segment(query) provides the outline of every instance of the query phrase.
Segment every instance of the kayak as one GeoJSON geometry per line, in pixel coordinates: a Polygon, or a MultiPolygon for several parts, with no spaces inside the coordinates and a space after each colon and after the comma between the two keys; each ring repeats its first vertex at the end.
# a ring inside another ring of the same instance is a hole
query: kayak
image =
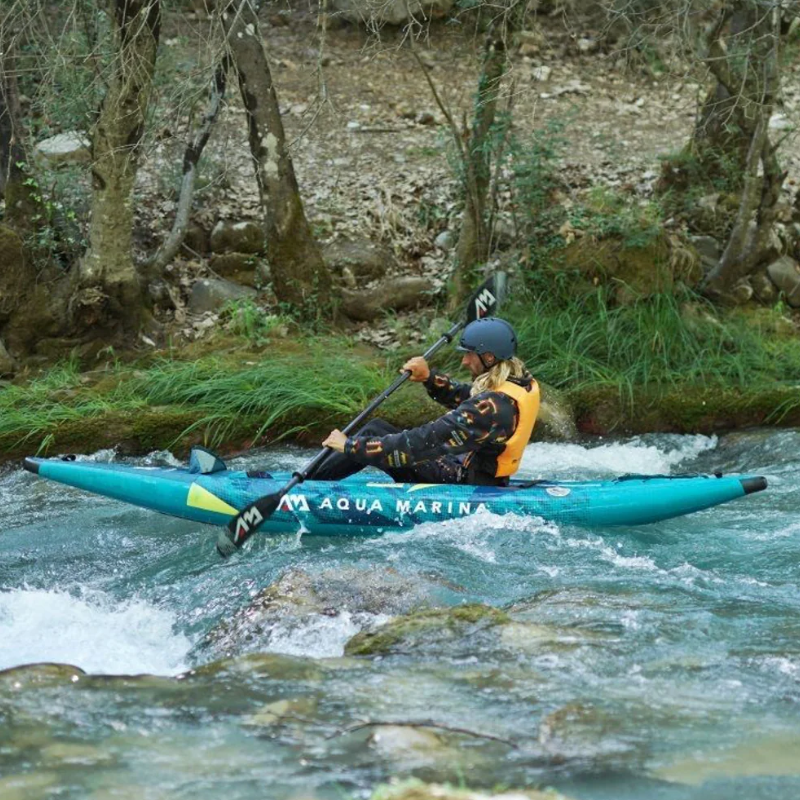
{"type": "MultiPolygon", "coordinates": [[[[283,497],[277,510],[261,527],[262,532],[301,532],[324,535],[351,535],[408,531],[418,524],[462,519],[484,512],[531,517],[585,527],[624,526],[647,524],[703,510],[767,488],[766,478],[753,475],[680,475],[670,476],[626,475],[615,479],[587,481],[513,480],[507,487],[397,483],[381,474],[363,472],[338,482],[306,481],[283,497]]],[[[145,467],[60,459],[25,458],[24,469],[47,479],[175,517],[222,527],[250,502],[281,489],[291,477],[290,473],[230,471],[218,457],[212,472],[202,473],[193,455],[190,468],[145,467]]]]}

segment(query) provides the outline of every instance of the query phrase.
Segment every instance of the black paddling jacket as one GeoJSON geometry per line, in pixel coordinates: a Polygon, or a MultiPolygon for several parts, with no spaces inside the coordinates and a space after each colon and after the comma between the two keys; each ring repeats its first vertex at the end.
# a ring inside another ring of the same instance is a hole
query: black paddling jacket
{"type": "MultiPolygon", "coordinates": [[[[495,391],[486,391],[470,397],[471,384],[458,382],[432,368],[425,385],[431,399],[452,410],[432,422],[410,429],[379,437],[348,437],[343,452],[362,464],[391,469],[410,468],[421,462],[443,458],[447,461],[458,461],[466,474],[458,477],[471,483],[496,483],[497,459],[503,452],[517,425],[519,415],[515,401],[506,394],[495,391]]],[[[529,386],[534,380],[529,376],[511,381],[523,387],[529,386]]]]}

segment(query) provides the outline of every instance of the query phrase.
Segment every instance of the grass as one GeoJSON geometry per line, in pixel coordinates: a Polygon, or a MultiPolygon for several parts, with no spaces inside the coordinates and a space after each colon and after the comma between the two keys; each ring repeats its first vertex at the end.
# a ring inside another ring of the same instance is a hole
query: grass
{"type": "MultiPolygon", "coordinates": [[[[206,351],[193,351],[134,364],[115,362],[84,376],[75,360],[63,363],[23,385],[11,385],[0,391],[0,449],[8,456],[48,447],[57,448],[132,438],[135,447],[169,447],[189,439],[216,446],[237,441],[248,443],[322,433],[351,419],[391,382],[407,353],[397,353],[388,360],[340,335],[312,336],[301,332],[265,342],[259,330],[252,337],[226,336],[205,345],[206,351]]],[[[566,286],[560,292],[530,289],[505,310],[518,331],[522,356],[539,381],[593,398],[599,389],[615,395],[633,416],[637,397],[670,399],[690,391],[745,398],[759,391],[800,383],[800,342],[792,332],[781,332],[786,323],[780,306],[755,313],[736,311],[720,313],[691,293],[661,295],[615,307],[603,289],[575,298],[566,286]]],[[[421,391],[404,389],[381,408],[380,415],[402,426],[414,425],[433,417],[439,408],[421,398],[421,391]]],[[[437,363],[458,370],[458,354],[452,350],[437,363]]],[[[767,420],[779,425],[792,409],[780,407],[767,420]]]]}

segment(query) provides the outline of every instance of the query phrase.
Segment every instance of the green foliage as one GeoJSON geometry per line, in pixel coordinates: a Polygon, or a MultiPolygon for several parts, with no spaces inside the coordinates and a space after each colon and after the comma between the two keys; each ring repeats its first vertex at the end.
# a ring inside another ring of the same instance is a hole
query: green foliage
{"type": "Polygon", "coordinates": [[[293,320],[278,314],[271,314],[251,300],[230,301],[222,310],[220,314],[220,319],[230,333],[235,336],[240,337],[255,345],[262,345],[268,342],[272,336],[277,335],[285,336],[293,320]]]}
{"type": "Polygon", "coordinates": [[[533,289],[509,311],[521,343],[521,354],[535,374],[545,382],[566,389],[608,384],[618,387],[622,396],[630,394],[632,387],[646,385],[663,392],[682,385],[715,385],[748,388],[757,385],[800,380],[800,344],[795,337],[780,337],[750,324],[744,315],[730,314],[722,316],[705,300],[686,289],[641,300],[625,306],[612,305],[607,289],[600,287],[586,297],[573,296],[566,286],[554,288],[542,275],[539,290],[533,289]]]}
{"type": "Polygon", "coordinates": [[[582,201],[571,206],[566,215],[573,227],[597,238],[619,237],[626,248],[645,247],[661,236],[663,222],[663,212],[659,204],[647,201],[643,202],[631,196],[616,192],[601,186],[592,188],[582,201]]]}
{"type": "Polygon", "coordinates": [[[87,243],[82,231],[75,205],[70,204],[70,199],[80,203],[81,185],[80,181],[75,181],[71,171],[55,173],[51,185],[48,189],[43,188],[28,164],[24,162],[18,162],[17,166],[28,176],[23,182],[36,209],[35,213],[29,218],[31,233],[26,243],[38,261],[51,262],[55,260],[70,262],[86,247],[87,243]]]}

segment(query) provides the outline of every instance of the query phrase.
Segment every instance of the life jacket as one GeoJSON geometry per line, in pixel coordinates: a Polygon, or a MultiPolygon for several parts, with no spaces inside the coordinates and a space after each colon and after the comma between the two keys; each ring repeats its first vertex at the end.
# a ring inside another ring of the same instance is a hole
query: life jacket
{"type": "Polygon", "coordinates": [[[532,380],[526,387],[508,380],[493,390],[512,398],[516,403],[519,415],[517,424],[513,434],[506,444],[503,450],[497,457],[497,465],[495,477],[499,478],[511,476],[518,470],[524,450],[528,444],[538,414],[540,403],[540,391],[536,381],[532,380]]]}

